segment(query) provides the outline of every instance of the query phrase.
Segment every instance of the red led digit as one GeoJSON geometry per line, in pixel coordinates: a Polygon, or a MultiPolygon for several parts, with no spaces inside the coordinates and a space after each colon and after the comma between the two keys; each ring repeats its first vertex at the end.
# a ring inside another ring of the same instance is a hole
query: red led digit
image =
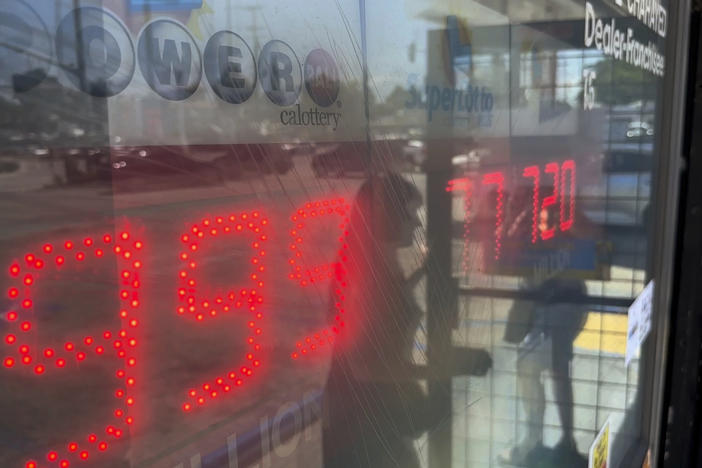
{"type": "Polygon", "coordinates": [[[560,201],[560,227],[561,231],[566,231],[572,228],[574,222],[575,204],[576,182],[576,165],[574,160],[566,160],[561,164],[560,173],[561,184],[560,201]],[[566,188],[568,189],[569,199],[567,204],[568,206],[568,217],[566,217],[566,202],[565,200],[566,188]],[[569,185],[566,184],[566,179],[569,179],[569,185]]]}
{"type": "MultiPolygon", "coordinates": [[[[548,207],[556,204],[559,198],[559,175],[560,171],[559,164],[555,162],[546,164],[545,169],[545,173],[553,175],[553,190],[552,194],[543,198],[541,208],[541,215],[547,214],[549,212],[548,207]]],[[[555,224],[552,226],[552,219],[540,220],[541,228],[541,238],[544,240],[550,239],[554,237],[556,229],[555,224]]]]}
{"type": "Polygon", "coordinates": [[[308,202],[291,216],[293,227],[290,231],[291,241],[289,247],[292,255],[289,260],[292,270],[289,274],[289,278],[304,286],[333,278],[338,261],[320,265],[304,265],[304,251],[303,247],[304,233],[308,228],[309,222],[335,216],[341,218],[339,222],[339,230],[345,233],[349,222],[348,215],[351,206],[346,205],[343,198],[329,200],[308,202]]]}
{"type": "MultiPolygon", "coordinates": [[[[33,310],[43,306],[32,301],[36,286],[49,279],[44,268],[52,265],[60,273],[71,267],[82,267],[95,257],[85,254],[93,252],[94,241],[88,237],[81,242],[68,240],[62,243],[63,249],[45,243],[41,249],[44,256],[40,257],[32,253],[24,255],[28,265],[22,268],[23,276],[17,263],[10,265],[11,291],[18,290],[18,294],[12,297],[16,309],[8,313],[10,332],[3,338],[9,353],[16,355],[4,358],[4,367],[12,372],[28,373],[38,378],[67,369],[67,363],[81,364],[103,353],[87,353],[96,340],[91,336],[83,336],[48,348],[38,344],[33,318],[33,310]],[[75,255],[65,255],[65,251],[81,244],[89,248],[75,255]],[[27,346],[26,342],[37,343],[37,347],[27,346]],[[22,365],[15,366],[18,360],[22,365]]],[[[124,360],[128,373],[121,369],[117,371],[118,378],[130,382],[129,388],[117,402],[118,407],[114,411],[113,430],[104,431],[103,438],[118,437],[134,419],[122,406],[122,397],[129,407],[134,405],[133,389],[135,357],[127,352],[115,354],[124,360]]],[[[119,291],[126,291],[127,295],[119,294],[120,308],[125,314],[120,314],[124,324],[139,316],[139,290],[138,279],[139,273],[133,265],[134,259],[129,260],[123,255],[117,254],[117,264],[120,271],[128,271],[134,281],[124,283],[119,291]]],[[[43,458],[51,462],[58,462],[59,467],[69,467],[73,461],[79,462],[90,458],[90,446],[73,441],[59,447],[53,447],[43,458]]],[[[121,330],[117,340],[134,339],[126,330],[121,330]]],[[[29,459],[24,466],[38,466],[37,462],[29,459]]],[[[123,251],[129,251],[130,247],[127,243],[121,246],[123,251]]],[[[104,334],[107,342],[112,335],[107,330],[104,334]]],[[[129,238],[129,233],[123,232],[121,238],[129,238]]],[[[113,239],[108,234],[103,239],[113,239]]]]}
{"type": "Polygon", "coordinates": [[[346,238],[349,234],[348,230],[350,207],[342,197],[333,199],[310,202],[299,208],[290,218],[293,226],[290,231],[291,241],[290,246],[291,256],[288,261],[292,269],[288,277],[303,286],[329,280],[337,282],[334,289],[335,319],[335,325],[318,331],[298,341],[295,348],[291,353],[291,357],[295,359],[324,347],[327,344],[333,343],[334,337],[344,325],[343,318],[345,314],[343,288],[345,284],[341,279],[344,275],[344,262],[348,261],[343,251],[347,248],[346,238]],[[305,256],[303,245],[305,232],[308,228],[311,221],[315,222],[330,217],[337,220],[341,236],[339,237],[340,247],[337,253],[339,260],[321,265],[304,265],[305,256]]]}
{"type": "Polygon", "coordinates": [[[472,202],[472,182],[467,178],[459,178],[455,179],[449,180],[446,189],[447,192],[454,192],[458,191],[463,192],[464,214],[464,225],[463,240],[464,242],[462,256],[462,268],[464,272],[467,272],[469,268],[469,243],[470,237],[469,235],[471,206],[472,202]]]}
{"type": "Polygon", "coordinates": [[[496,185],[495,194],[495,224],[494,247],[494,256],[495,260],[499,260],[501,254],[502,228],[504,213],[503,214],[504,182],[504,176],[502,172],[495,172],[493,173],[485,174],[482,179],[482,185],[486,186],[491,185],[496,185]]]}
{"type": "MultiPolygon", "coordinates": [[[[254,211],[215,217],[214,220],[207,219],[190,226],[189,230],[180,236],[184,251],[179,254],[181,265],[179,269],[176,293],[178,300],[176,311],[178,315],[191,317],[197,322],[211,320],[222,314],[230,313],[237,309],[245,310],[247,314],[247,326],[251,331],[251,335],[246,339],[247,349],[243,357],[244,366],[227,371],[228,379],[215,387],[224,391],[225,386],[230,389],[232,383],[238,385],[241,379],[252,376],[255,368],[260,367],[260,361],[257,357],[261,348],[258,338],[263,332],[261,325],[262,316],[261,307],[265,297],[263,293],[266,252],[265,248],[268,238],[266,231],[269,222],[259,211],[254,211]],[[245,233],[251,236],[253,253],[250,262],[250,287],[233,287],[206,297],[202,294],[197,275],[197,264],[195,260],[203,243],[215,241],[220,238],[226,241],[231,235],[238,235],[245,233]]],[[[182,406],[183,411],[188,412],[210,400],[217,398],[220,394],[212,388],[215,384],[206,382],[199,386],[202,390],[191,390],[182,406]]]]}
{"type": "Polygon", "coordinates": [[[532,224],[531,241],[533,245],[537,242],[538,234],[539,208],[540,175],[540,170],[538,166],[531,166],[524,168],[523,177],[529,177],[533,178],[533,188],[532,211],[532,224]]]}

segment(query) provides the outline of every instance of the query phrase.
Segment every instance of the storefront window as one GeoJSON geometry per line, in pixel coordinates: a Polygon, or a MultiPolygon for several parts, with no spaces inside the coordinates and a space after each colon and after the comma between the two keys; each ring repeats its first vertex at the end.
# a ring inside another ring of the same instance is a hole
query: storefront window
{"type": "Polygon", "coordinates": [[[643,434],[645,380],[640,376],[656,355],[638,343],[626,314],[633,301],[656,282],[650,266],[654,183],[661,160],[659,136],[668,16],[667,1],[462,1],[437,0],[337,1],[122,0],[38,2],[7,0],[0,4],[0,193],[0,263],[3,267],[0,307],[2,467],[283,467],[401,467],[586,466],[594,439],[607,427],[609,466],[617,466],[643,434]]]}

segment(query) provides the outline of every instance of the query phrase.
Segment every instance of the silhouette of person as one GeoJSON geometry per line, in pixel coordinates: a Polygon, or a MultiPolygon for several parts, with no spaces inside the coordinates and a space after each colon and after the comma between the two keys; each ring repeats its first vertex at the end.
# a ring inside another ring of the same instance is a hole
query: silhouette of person
{"type": "MultiPolygon", "coordinates": [[[[515,300],[509,312],[504,340],[518,345],[517,368],[517,385],[520,398],[526,414],[528,428],[524,437],[516,446],[500,455],[500,462],[511,465],[530,466],[543,462],[547,456],[561,466],[578,466],[582,461],[577,449],[573,433],[573,388],[570,373],[570,364],[573,358],[573,342],[584,326],[587,314],[583,299],[586,295],[584,280],[568,276],[572,245],[575,236],[569,231],[556,233],[536,256],[547,259],[543,264],[548,265],[526,279],[522,291],[527,297],[515,300]],[[544,371],[550,371],[563,436],[552,451],[545,450],[543,444],[543,425],[546,399],[544,386],[541,379],[544,371]]],[[[523,208],[517,212],[512,222],[507,224],[507,243],[523,244],[523,239],[528,239],[532,225],[531,210],[531,198],[529,194],[521,192],[515,197],[523,208]]],[[[558,226],[559,215],[556,205],[539,210],[537,225],[538,239],[543,232],[558,226]]],[[[586,225],[587,221],[576,212],[576,224],[586,225]]],[[[552,188],[546,187],[539,199],[552,192],[552,188]]]]}
{"type": "MultiPolygon", "coordinates": [[[[360,188],[350,215],[346,262],[340,262],[335,288],[343,294],[345,312],[333,318],[338,328],[324,398],[325,408],[323,422],[323,455],[325,468],[386,467],[414,468],[420,466],[412,440],[446,420],[448,415],[439,413],[419,381],[446,377],[426,366],[415,364],[412,357],[415,346],[415,336],[423,313],[413,298],[412,290],[422,272],[416,272],[405,278],[398,261],[397,249],[412,245],[414,232],[420,224],[416,213],[423,200],[415,187],[395,173],[370,179],[360,188]]],[[[450,375],[484,375],[493,364],[486,350],[453,348],[449,361],[450,375]]]]}

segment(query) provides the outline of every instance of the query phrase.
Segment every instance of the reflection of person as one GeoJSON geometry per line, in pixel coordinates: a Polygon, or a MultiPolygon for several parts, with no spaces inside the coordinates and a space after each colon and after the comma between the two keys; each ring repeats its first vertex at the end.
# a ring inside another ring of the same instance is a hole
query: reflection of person
{"type": "MultiPolygon", "coordinates": [[[[540,298],[532,303],[525,301],[517,301],[513,307],[531,308],[531,314],[527,333],[518,343],[517,377],[519,393],[525,410],[528,426],[526,436],[508,455],[511,462],[526,462],[543,448],[543,424],[545,408],[545,390],[541,378],[543,371],[550,371],[553,383],[554,395],[561,425],[562,436],[555,449],[564,455],[577,452],[573,431],[573,391],[570,373],[570,363],[573,357],[573,342],[583,327],[586,312],[579,300],[585,295],[584,285],[582,281],[555,277],[550,279],[531,289],[532,293],[540,298]]],[[[511,341],[512,337],[506,335],[505,340],[511,341]]]]}
{"type": "MultiPolygon", "coordinates": [[[[372,178],[361,187],[351,214],[348,241],[348,257],[338,278],[345,286],[343,294],[346,312],[342,320],[336,320],[337,325],[344,323],[335,343],[331,367],[325,391],[325,411],[323,435],[324,468],[355,467],[420,467],[412,440],[441,423],[446,416],[438,412],[418,382],[422,379],[445,378],[426,366],[414,364],[411,357],[422,312],[413,299],[411,288],[416,284],[416,273],[407,278],[403,275],[397,257],[397,248],[412,246],[414,230],[419,226],[416,210],[421,205],[421,197],[415,187],[396,174],[372,178]]],[[[486,351],[455,347],[450,357],[450,375],[485,374],[491,365],[491,360],[486,351]]]]}
{"type": "MultiPolygon", "coordinates": [[[[517,445],[500,456],[500,461],[513,465],[531,465],[541,462],[546,453],[543,446],[543,427],[545,407],[545,390],[541,378],[544,371],[550,371],[561,427],[562,435],[552,454],[559,463],[568,462],[571,467],[580,461],[573,433],[573,389],[569,366],[573,357],[573,342],[584,326],[586,315],[583,299],[586,294],[584,281],[578,279],[568,278],[565,273],[568,265],[562,263],[563,251],[572,239],[571,233],[558,233],[559,239],[550,239],[551,248],[541,250],[540,256],[559,257],[559,261],[548,261],[549,265],[561,263],[554,269],[526,279],[524,291],[529,297],[515,301],[510,311],[504,340],[518,345],[517,370],[518,391],[526,414],[527,429],[525,436],[517,445]]],[[[533,208],[520,211],[507,228],[507,235],[521,239],[528,238],[523,231],[525,226],[531,226],[529,216],[523,216],[533,208]]],[[[541,233],[554,225],[557,218],[556,209],[544,209],[539,212],[537,228],[541,233]]]]}

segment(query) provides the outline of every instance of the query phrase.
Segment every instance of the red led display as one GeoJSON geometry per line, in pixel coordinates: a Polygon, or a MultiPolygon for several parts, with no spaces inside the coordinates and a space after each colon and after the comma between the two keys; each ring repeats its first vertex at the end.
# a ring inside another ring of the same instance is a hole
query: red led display
{"type": "Polygon", "coordinates": [[[290,245],[291,256],[288,262],[292,268],[289,278],[303,286],[330,280],[337,281],[334,288],[335,300],[335,325],[318,331],[296,342],[296,348],[291,354],[292,359],[296,359],[334,342],[334,337],[344,325],[344,300],[343,289],[346,285],[343,279],[345,268],[344,263],[348,260],[345,254],[346,244],[346,238],[349,234],[348,229],[350,205],[346,204],[343,198],[332,199],[307,203],[296,211],[290,218],[294,227],[289,231],[292,238],[290,245]],[[309,223],[322,220],[331,217],[338,217],[339,239],[340,246],[337,255],[338,261],[320,265],[305,265],[305,258],[303,246],[305,230],[309,229],[309,223]]]}
{"type": "MultiPolygon", "coordinates": [[[[86,237],[81,243],[68,240],[58,245],[44,244],[36,253],[26,253],[23,262],[14,262],[9,269],[11,280],[7,295],[13,300],[14,310],[8,312],[6,317],[10,324],[10,332],[4,337],[5,347],[3,352],[10,355],[3,359],[5,369],[12,372],[30,373],[39,376],[63,371],[67,363],[93,360],[103,354],[98,349],[115,349],[114,353],[125,362],[117,371],[117,386],[114,419],[104,429],[69,442],[46,453],[45,459],[62,467],[68,467],[74,462],[88,460],[92,452],[106,449],[110,440],[120,438],[134,421],[129,409],[134,405],[135,370],[137,363],[135,356],[136,342],[134,335],[139,315],[139,281],[141,261],[137,259],[143,246],[143,241],[133,241],[130,232],[121,232],[119,242],[112,242],[111,237],[106,235],[102,243],[86,237]],[[103,248],[113,250],[122,276],[119,281],[119,313],[123,326],[118,332],[105,331],[100,339],[89,336],[78,337],[74,340],[52,346],[31,347],[26,343],[36,343],[34,320],[34,310],[42,305],[33,301],[35,286],[49,275],[49,269],[66,275],[73,268],[80,268],[83,263],[96,261],[102,257],[103,248]],[[73,252],[74,247],[82,245],[81,250],[73,252]]],[[[39,461],[28,460],[25,467],[39,467],[39,461]]]]}
{"type": "Polygon", "coordinates": [[[532,178],[534,182],[533,197],[532,243],[536,243],[539,231],[541,239],[546,240],[553,238],[558,227],[563,232],[570,230],[574,223],[576,184],[576,165],[574,160],[567,160],[560,164],[553,162],[547,163],[544,168],[544,172],[551,175],[553,182],[552,193],[540,200],[540,170],[538,166],[529,166],[524,169],[523,176],[532,178]],[[557,224],[555,219],[548,219],[548,207],[555,205],[559,204],[559,220],[557,224]],[[566,193],[568,193],[568,199],[566,202],[566,193]]]}
{"type": "Polygon", "coordinates": [[[502,240],[502,228],[504,213],[503,207],[504,203],[504,176],[502,172],[492,172],[494,173],[485,174],[482,179],[482,185],[484,186],[495,185],[495,224],[494,247],[494,255],[495,261],[499,259],[501,254],[502,240]]]}
{"type": "MultiPolygon", "coordinates": [[[[560,184],[559,177],[559,167],[558,163],[552,162],[545,165],[545,173],[553,175],[553,185],[552,194],[544,197],[542,201],[540,217],[544,213],[548,213],[548,207],[556,204],[559,197],[559,188],[560,184]]],[[[556,230],[556,225],[552,224],[553,220],[547,218],[543,219],[539,218],[539,229],[541,233],[541,238],[544,240],[550,239],[554,237],[556,230]]]]}
{"type": "Polygon", "coordinates": [[[346,205],[343,198],[327,200],[307,203],[296,211],[291,217],[293,227],[290,231],[291,238],[290,249],[292,253],[289,263],[292,268],[289,278],[300,283],[300,285],[305,286],[333,278],[338,262],[333,262],[321,265],[304,265],[304,255],[303,242],[305,230],[309,229],[309,223],[333,216],[339,216],[339,230],[345,234],[349,220],[348,215],[351,206],[346,205]]]}
{"type": "Polygon", "coordinates": [[[532,211],[532,219],[531,242],[533,244],[537,243],[538,233],[539,214],[540,212],[539,201],[540,179],[540,171],[538,166],[529,166],[524,169],[523,174],[524,177],[529,177],[533,178],[533,188],[532,211]]]}
{"type": "MultiPolygon", "coordinates": [[[[572,228],[574,223],[575,211],[576,183],[576,164],[574,160],[566,160],[560,165],[556,162],[550,162],[545,165],[543,172],[552,177],[551,194],[541,198],[541,168],[536,165],[528,166],[523,169],[522,177],[532,179],[532,208],[531,212],[532,222],[530,240],[533,245],[539,240],[548,240],[554,237],[557,229],[564,232],[572,228]],[[550,208],[558,203],[558,221],[549,218],[550,208]]],[[[494,258],[498,261],[501,255],[502,231],[502,226],[504,215],[504,198],[505,178],[503,172],[494,172],[482,175],[482,183],[484,187],[494,186],[495,203],[494,208],[495,217],[494,258]]],[[[471,214],[471,200],[474,195],[471,182],[467,177],[449,180],[446,188],[447,192],[463,191],[465,212],[464,243],[464,253],[463,264],[465,272],[467,264],[466,256],[471,214]]]]}
{"type": "Polygon", "coordinates": [[[178,274],[178,282],[177,295],[178,299],[177,314],[193,318],[197,323],[215,319],[218,315],[246,311],[246,323],[250,332],[247,338],[247,348],[242,364],[237,368],[228,369],[222,376],[213,377],[210,381],[203,382],[198,388],[189,390],[182,408],[186,412],[230,392],[234,386],[241,386],[246,378],[252,376],[254,372],[261,364],[259,353],[261,349],[260,338],[263,332],[261,322],[263,316],[262,311],[266,252],[265,247],[268,237],[265,232],[269,221],[259,211],[253,211],[207,218],[191,226],[189,230],[180,236],[183,248],[179,256],[181,264],[178,274]],[[221,239],[225,241],[232,236],[246,234],[251,237],[252,256],[250,262],[249,284],[236,287],[232,286],[211,296],[201,293],[203,289],[198,280],[198,253],[203,244],[221,239]]]}
{"type": "Polygon", "coordinates": [[[560,227],[561,231],[567,231],[572,227],[574,222],[575,206],[576,178],[576,166],[574,160],[565,160],[561,166],[561,172],[560,176],[561,184],[560,212],[560,227]],[[568,191],[569,197],[568,203],[566,203],[565,198],[566,191],[568,191]],[[568,207],[568,215],[565,214],[566,206],[568,207]],[[570,180],[568,185],[566,188],[566,179],[570,180]]]}

